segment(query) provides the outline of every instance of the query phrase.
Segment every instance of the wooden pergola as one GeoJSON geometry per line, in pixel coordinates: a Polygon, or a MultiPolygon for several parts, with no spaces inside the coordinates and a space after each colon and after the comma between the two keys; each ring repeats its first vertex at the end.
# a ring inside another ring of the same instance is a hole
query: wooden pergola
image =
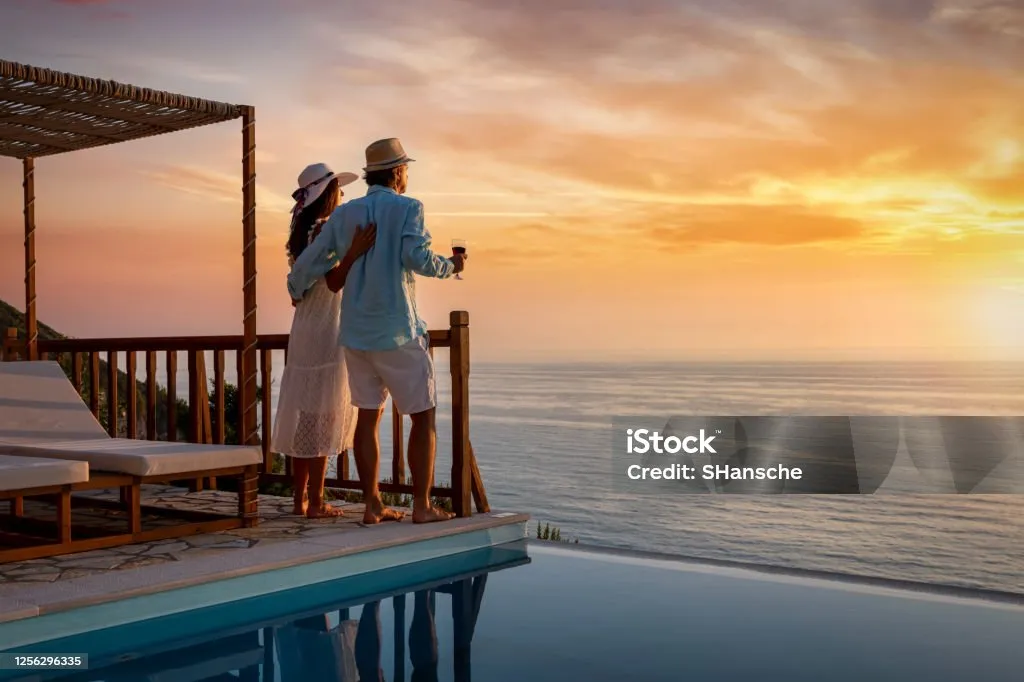
{"type": "Polygon", "coordinates": [[[36,297],[35,218],[35,162],[36,158],[144,138],[241,118],[242,132],[243,340],[239,377],[245,443],[258,444],[257,411],[256,259],[255,190],[255,108],[207,100],[61,72],[0,60],[0,155],[22,160],[24,174],[25,328],[26,354],[29,361],[39,359],[36,297]]]}

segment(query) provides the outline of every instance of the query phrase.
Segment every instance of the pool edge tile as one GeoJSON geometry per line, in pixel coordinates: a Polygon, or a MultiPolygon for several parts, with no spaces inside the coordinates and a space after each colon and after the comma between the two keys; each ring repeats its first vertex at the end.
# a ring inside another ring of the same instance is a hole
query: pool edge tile
{"type": "MultiPolygon", "coordinates": [[[[507,526],[522,525],[528,521],[529,515],[494,512],[427,526],[404,523],[392,523],[341,533],[271,543],[246,550],[242,553],[203,557],[188,561],[163,563],[125,571],[115,571],[62,582],[30,586],[18,585],[17,600],[0,593],[0,609],[6,601],[16,601],[26,608],[10,611],[7,622],[116,602],[216,582],[249,576],[398,547],[414,545],[507,526]]],[[[425,559],[421,557],[410,558],[409,563],[425,559]]],[[[4,622],[5,613],[0,612],[0,622],[4,622]]]]}
{"type": "Polygon", "coordinates": [[[22,599],[16,599],[8,597],[0,597],[0,623],[5,623],[38,616],[40,611],[37,605],[22,599]]]}

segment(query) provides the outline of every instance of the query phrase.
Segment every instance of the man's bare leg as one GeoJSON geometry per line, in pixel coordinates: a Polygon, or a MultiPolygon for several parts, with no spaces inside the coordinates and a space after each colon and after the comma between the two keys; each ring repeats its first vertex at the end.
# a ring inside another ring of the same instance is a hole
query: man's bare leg
{"type": "Polygon", "coordinates": [[[309,484],[310,488],[309,505],[306,514],[309,519],[339,517],[344,515],[343,511],[326,503],[325,498],[325,482],[328,462],[326,457],[318,457],[311,461],[309,467],[309,484]]]}
{"type": "Polygon", "coordinates": [[[293,481],[293,491],[294,499],[293,514],[298,515],[305,515],[307,511],[307,505],[306,492],[310,477],[310,459],[299,457],[292,457],[293,481]]]}
{"type": "Polygon", "coordinates": [[[436,449],[436,434],[435,421],[436,407],[425,411],[411,415],[411,426],[409,440],[409,461],[413,482],[413,523],[425,523],[449,520],[454,515],[431,506],[430,493],[434,478],[434,468],[436,449]]]}
{"type": "Polygon", "coordinates": [[[435,615],[431,607],[431,592],[427,590],[415,592],[413,617],[409,633],[409,651],[413,668],[412,677],[413,682],[423,681],[436,682],[438,678],[438,665],[439,661],[438,644],[435,621],[435,615]]]}
{"type": "Polygon", "coordinates": [[[378,434],[383,408],[373,410],[359,408],[354,438],[354,457],[359,477],[362,484],[365,508],[363,523],[374,524],[389,520],[401,520],[404,515],[397,511],[385,507],[381,499],[378,486],[380,453],[378,434]]]}

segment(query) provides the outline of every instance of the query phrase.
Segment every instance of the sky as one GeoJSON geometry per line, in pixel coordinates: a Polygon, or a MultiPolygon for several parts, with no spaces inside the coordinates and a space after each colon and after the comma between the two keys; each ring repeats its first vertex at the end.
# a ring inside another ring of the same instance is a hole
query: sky
{"type": "MultiPolygon", "coordinates": [[[[358,0],[0,0],[0,58],[257,107],[258,331],[287,332],[293,314],[285,286],[289,196],[304,165],[320,161],[358,173],[369,141],[397,135],[412,157],[409,193],[423,201],[436,249],[447,254],[452,238],[468,239],[470,257],[464,281],[419,281],[420,312],[432,328],[446,327],[448,310],[469,310],[474,358],[484,361],[725,358],[992,359],[1024,356],[1024,42],[1024,1],[939,0],[516,0],[373,2],[358,0]]],[[[241,333],[241,125],[231,123],[42,159],[37,162],[39,317],[63,332],[80,337],[241,333]]],[[[18,305],[24,300],[20,163],[0,158],[0,297],[18,305]]],[[[346,188],[349,199],[366,191],[361,181],[346,188]]]]}

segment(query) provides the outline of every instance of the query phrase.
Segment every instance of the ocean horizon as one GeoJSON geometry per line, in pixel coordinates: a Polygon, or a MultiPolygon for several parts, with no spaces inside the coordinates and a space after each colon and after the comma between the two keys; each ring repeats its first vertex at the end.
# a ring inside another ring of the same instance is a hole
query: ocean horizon
{"type": "MultiPolygon", "coordinates": [[[[673,415],[783,415],[1024,416],[1024,362],[882,362],[654,361],[645,363],[473,363],[470,382],[471,437],[492,508],[528,512],[536,522],[560,528],[562,539],[619,549],[974,588],[1024,593],[1024,495],[887,494],[831,496],[701,496],[669,493],[659,497],[628,495],[613,485],[610,462],[612,420],[618,417],[655,417],[673,415]]],[[[451,428],[447,352],[439,351],[436,358],[438,385],[438,451],[435,481],[446,484],[450,478],[451,428]]],[[[391,447],[390,408],[381,427],[382,471],[389,471],[391,447]]],[[[283,362],[283,354],[276,353],[271,398],[275,409],[283,362]]],[[[179,373],[179,396],[187,384],[187,374],[179,373]]]]}

